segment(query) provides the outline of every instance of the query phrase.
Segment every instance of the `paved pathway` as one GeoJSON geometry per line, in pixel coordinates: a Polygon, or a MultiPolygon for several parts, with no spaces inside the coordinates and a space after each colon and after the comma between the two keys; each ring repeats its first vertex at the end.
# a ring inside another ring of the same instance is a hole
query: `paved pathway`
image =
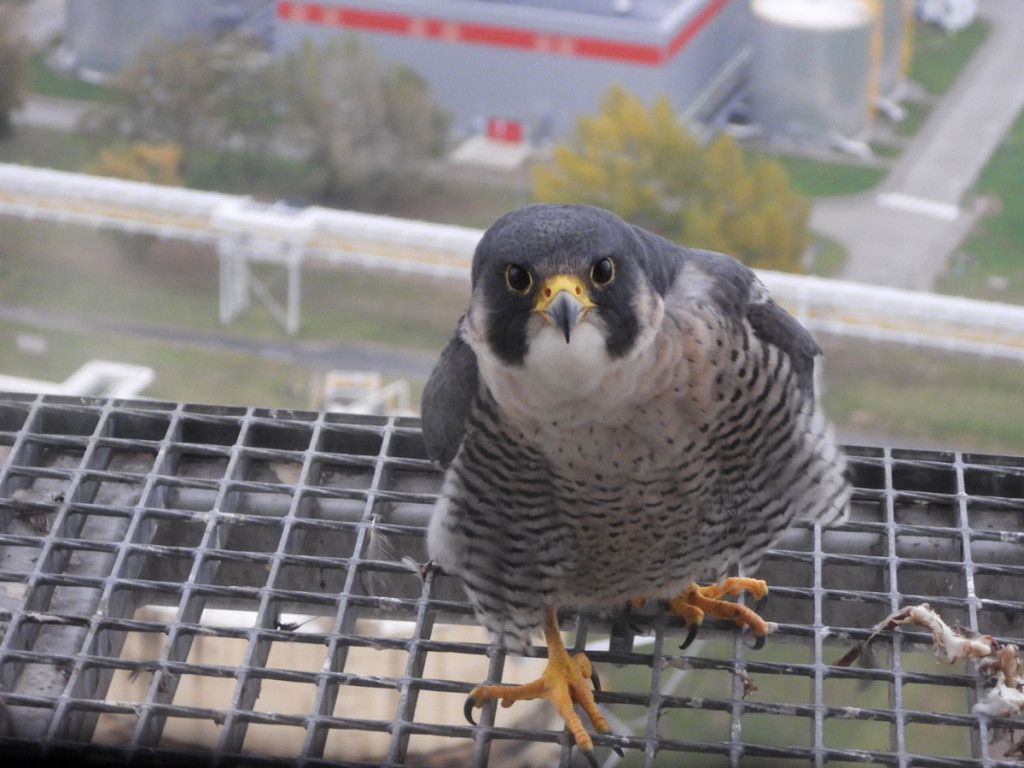
{"type": "Polygon", "coordinates": [[[992,26],[989,37],[936,108],[883,183],[869,193],[817,202],[811,220],[812,228],[836,238],[848,248],[849,260],[843,277],[855,281],[928,291],[980,215],[980,209],[964,197],[1024,105],[1024,11],[1020,0],[981,0],[980,11],[992,26]]]}
{"type": "Polygon", "coordinates": [[[12,118],[15,124],[59,131],[73,132],[77,130],[81,120],[88,111],[97,107],[93,102],[70,99],[33,95],[26,99],[22,108],[12,114],[12,118]]]}

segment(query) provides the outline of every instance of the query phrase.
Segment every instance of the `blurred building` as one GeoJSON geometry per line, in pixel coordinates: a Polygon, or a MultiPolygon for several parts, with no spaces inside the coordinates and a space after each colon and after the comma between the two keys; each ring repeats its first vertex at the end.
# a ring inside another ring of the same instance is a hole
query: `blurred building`
{"type": "Polygon", "coordinates": [[[208,35],[212,28],[210,7],[206,0],[66,0],[66,23],[62,63],[86,79],[97,80],[120,70],[145,48],[161,42],[208,35]]]}
{"type": "Polygon", "coordinates": [[[143,51],[155,45],[195,38],[212,40],[229,30],[247,29],[269,42],[273,27],[272,4],[269,0],[65,0],[65,24],[64,41],[60,53],[61,65],[84,79],[101,80],[121,70],[143,51]]]}
{"type": "Polygon", "coordinates": [[[880,34],[876,4],[861,0],[751,0],[754,18],[755,66],[751,69],[753,119],[762,132],[769,136],[794,142],[831,145],[865,154],[869,152],[866,145],[877,95],[881,46],[874,44],[880,34]]]}
{"type": "Polygon", "coordinates": [[[276,4],[275,46],[279,51],[297,47],[307,37],[319,42],[347,32],[370,42],[384,58],[402,63],[426,79],[441,106],[453,115],[455,130],[461,134],[485,133],[496,139],[538,142],[561,137],[572,128],[579,114],[596,112],[608,87],[616,82],[646,101],[666,93],[681,114],[707,122],[724,113],[740,92],[750,54],[749,0],[355,0],[283,0],[276,4]]]}
{"type": "MultiPolygon", "coordinates": [[[[100,77],[119,70],[149,45],[199,36],[213,40],[233,30],[246,29],[278,54],[298,48],[307,38],[318,45],[348,34],[367,42],[383,59],[404,65],[425,79],[440,106],[451,114],[456,137],[490,137],[515,150],[512,166],[530,146],[564,138],[579,115],[596,113],[610,85],[619,84],[646,102],[667,94],[680,117],[712,134],[738,113],[760,136],[790,144],[831,146],[864,153],[878,105],[893,119],[901,118],[900,99],[908,61],[913,0],[67,0],[64,62],[82,75],[100,77]]],[[[494,141],[487,151],[495,157],[494,141]]]]}
{"type": "Polygon", "coordinates": [[[913,41],[912,0],[750,0],[754,54],[750,80],[749,119],[761,137],[790,148],[827,146],[867,157],[876,112],[882,111],[891,121],[898,122],[906,115],[900,103],[903,98],[913,41]]]}

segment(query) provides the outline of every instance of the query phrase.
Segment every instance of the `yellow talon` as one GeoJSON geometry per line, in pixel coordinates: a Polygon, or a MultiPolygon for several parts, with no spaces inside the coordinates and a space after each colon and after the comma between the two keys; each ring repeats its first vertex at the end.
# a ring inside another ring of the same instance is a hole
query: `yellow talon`
{"type": "Polygon", "coordinates": [[[570,656],[563,643],[557,620],[556,611],[552,607],[549,611],[545,625],[545,634],[548,650],[548,662],[540,678],[524,685],[481,685],[472,690],[467,700],[465,710],[468,719],[472,722],[471,713],[473,707],[482,707],[487,701],[498,700],[503,707],[509,707],[516,701],[543,698],[552,702],[565,722],[577,745],[591,759],[594,744],[574,708],[574,702],[582,707],[598,733],[605,734],[612,730],[594,702],[594,690],[591,684],[594,674],[591,663],[583,652],[570,656]]]}
{"type": "Polygon", "coordinates": [[[669,602],[669,608],[673,614],[683,619],[691,628],[683,647],[689,645],[705,615],[734,622],[740,627],[749,629],[752,634],[761,639],[756,647],[763,645],[763,637],[769,632],[769,625],[753,610],[743,605],[720,599],[728,595],[737,596],[742,592],[748,592],[758,601],[768,595],[768,587],[765,581],[758,579],[731,577],[713,585],[703,586],[692,584],[678,597],[669,602]]]}

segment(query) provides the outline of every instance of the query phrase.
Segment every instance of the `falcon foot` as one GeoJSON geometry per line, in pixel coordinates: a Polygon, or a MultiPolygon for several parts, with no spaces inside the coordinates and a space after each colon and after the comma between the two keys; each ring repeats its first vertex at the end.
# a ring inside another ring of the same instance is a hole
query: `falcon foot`
{"type": "Polygon", "coordinates": [[[515,701],[543,698],[552,702],[565,722],[577,745],[592,765],[597,766],[592,739],[574,708],[574,703],[579,704],[590,719],[596,731],[602,734],[610,733],[610,727],[594,701],[594,690],[599,690],[596,674],[584,652],[569,656],[562,640],[555,610],[550,608],[545,626],[545,634],[548,650],[548,663],[540,678],[524,685],[484,685],[474,688],[467,699],[464,711],[468,720],[473,724],[472,709],[482,707],[487,701],[500,700],[503,707],[511,706],[515,701]]]}
{"type": "Polygon", "coordinates": [[[668,602],[670,611],[687,622],[689,629],[687,637],[681,646],[682,650],[690,645],[696,636],[701,623],[705,615],[732,621],[743,629],[748,629],[755,639],[753,649],[758,651],[763,645],[770,626],[755,611],[763,606],[768,594],[768,588],[765,581],[757,579],[731,577],[717,584],[702,587],[692,583],[679,597],[668,602]],[[736,596],[745,591],[753,595],[758,602],[754,609],[720,599],[727,595],[736,596]]]}

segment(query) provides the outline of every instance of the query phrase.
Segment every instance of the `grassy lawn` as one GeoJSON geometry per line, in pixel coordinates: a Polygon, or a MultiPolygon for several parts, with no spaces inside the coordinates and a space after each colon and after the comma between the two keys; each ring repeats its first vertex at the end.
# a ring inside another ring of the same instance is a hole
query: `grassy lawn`
{"type": "Polygon", "coordinates": [[[947,446],[969,451],[1019,454],[1024,453],[1024,412],[1020,407],[1021,364],[1017,363],[857,339],[823,336],[818,339],[826,352],[824,404],[844,440],[873,444],[890,439],[893,445],[932,447],[947,446]]]}
{"type": "Polygon", "coordinates": [[[95,147],[82,136],[75,134],[68,134],[61,131],[38,128],[27,129],[18,127],[13,135],[0,141],[0,162],[51,168],[59,170],[80,171],[92,161],[95,155],[95,147]]]}
{"type": "Polygon", "coordinates": [[[102,86],[86,82],[73,77],[69,77],[55,71],[46,65],[45,59],[49,52],[43,51],[37,51],[30,55],[28,88],[31,93],[47,96],[95,101],[100,100],[105,97],[106,91],[102,86]]]}
{"type": "Polygon", "coordinates": [[[45,331],[11,322],[0,322],[0,370],[35,379],[61,382],[88,360],[103,359],[152,367],[156,374],[155,381],[144,391],[144,396],[167,400],[226,405],[247,405],[288,408],[309,408],[312,378],[315,372],[310,368],[219,350],[212,350],[113,333],[94,334],[65,331],[45,331]],[[44,337],[47,351],[42,356],[17,350],[16,339],[22,332],[44,337]]]}
{"type": "Polygon", "coordinates": [[[299,161],[268,154],[256,160],[237,154],[217,154],[210,152],[204,152],[188,164],[190,169],[184,180],[185,186],[196,189],[252,196],[259,199],[274,200],[279,199],[302,200],[308,199],[312,192],[306,177],[308,170],[306,164],[299,161]]]}
{"type": "Polygon", "coordinates": [[[905,116],[903,120],[894,126],[895,133],[899,136],[909,138],[916,134],[925,121],[931,110],[930,106],[922,102],[906,101],[903,105],[905,112],[905,116]]]}
{"type": "MultiPolygon", "coordinates": [[[[0,235],[4,244],[0,301],[84,316],[198,330],[221,330],[218,315],[218,261],[212,248],[135,236],[119,235],[78,227],[65,227],[0,218],[0,235]]],[[[419,349],[441,349],[466,303],[468,284],[443,283],[432,278],[360,269],[307,269],[303,273],[302,328],[298,338],[307,341],[329,341],[341,338],[398,344],[419,349]]],[[[248,337],[287,340],[284,330],[260,304],[254,301],[251,309],[226,330],[248,337]]],[[[257,266],[253,273],[283,301],[284,284],[273,270],[257,266]]]]}
{"type": "MultiPolygon", "coordinates": [[[[693,707],[667,707],[658,714],[657,733],[660,738],[724,743],[730,739],[731,711],[709,705],[731,700],[735,680],[723,663],[723,668],[664,669],[660,681],[660,692],[669,697],[685,697],[693,702],[693,707]]],[[[793,713],[746,711],[741,718],[742,738],[744,743],[784,748],[813,749],[814,737],[807,715],[795,709],[815,704],[811,680],[788,674],[775,675],[760,671],[749,674],[756,688],[746,699],[751,703],[792,704],[793,713]]],[[[887,722],[853,718],[825,720],[822,740],[827,748],[888,752],[893,749],[891,728],[887,722]]],[[[823,686],[823,698],[827,707],[849,707],[851,711],[887,710],[892,707],[890,686],[883,682],[866,682],[827,676],[823,686]]],[[[938,758],[971,758],[968,728],[929,729],[910,726],[905,729],[907,752],[938,758]]],[[[967,698],[963,688],[931,685],[907,685],[902,691],[905,709],[966,714],[967,698]]],[[[771,638],[762,650],[744,653],[744,659],[753,663],[806,665],[814,662],[810,647],[771,638]]],[[[651,688],[650,670],[631,666],[618,669],[608,664],[598,664],[604,690],[626,693],[647,693],[651,688]]],[[[723,755],[665,750],[652,763],[659,768],[716,768],[729,763],[723,755]]],[[[708,640],[697,639],[697,647],[680,658],[721,659],[725,664],[734,657],[733,640],[726,634],[707,633],[708,640]]],[[[900,667],[907,672],[943,673],[947,668],[938,668],[934,655],[925,649],[903,650],[900,667]]],[[[643,733],[647,725],[647,711],[636,704],[610,704],[606,707],[636,733],[643,733]]],[[[745,755],[741,763],[744,768],[771,768],[805,765],[810,761],[745,755]]],[[[635,768],[645,764],[643,753],[627,749],[621,768],[635,768]]],[[[831,661],[843,655],[844,645],[836,643],[825,648],[824,658],[831,661]]],[[[880,659],[890,664],[889,656],[882,650],[880,659]]],[[[666,643],[666,653],[674,651],[674,643],[666,643]]],[[[764,614],[771,616],[771,601],[764,614]]]]}
{"type": "Polygon", "coordinates": [[[838,277],[841,273],[846,263],[847,255],[845,248],[837,241],[826,236],[816,233],[813,237],[810,251],[812,260],[806,266],[807,273],[821,277],[831,278],[838,277]]]}
{"type": "MultiPolygon", "coordinates": [[[[175,242],[115,234],[85,228],[0,218],[0,241],[4,246],[0,265],[0,302],[52,310],[54,316],[78,317],[131,327],[152,326],[221,333],[282,343],[291,341],[283,329],[258,300],[231,326],[220,326],[218,314],[218,261],[212,249],[175,242]]],[[[87,360],[95,357],[152,366],[158,377],[146,395],[175,400],[285,407],[308,407],[312,369],[270,361],[264,356],[227,353],[157,341],[111,331],[103,333],[41,330],[6,323],[0,329],[0,371],[60,382],[87,360]],[[49,352],[41,357],[17,351],[16,336],[25,331],[45,337],[49,352]]],[[[468,283],[444,283],[432,278],[360,269],[318,269],[310,265],[302,274],[302,328],[297,340],[315,344],[349,339],[440,352],[467,301],[468,283]]],[[[283,301],[284,283],[274,271],[258,264],[253,273],[283,301]]],[[[343,358],[332,367],[347,368],[343,358]]]]}
{"type": "Polygon", "coordinates": [[[941,95],[947,91],[975,51],[986,39],[990,30],[988,23],[979,17],[967,28],[956,33],[950,34],[933,25],[918,23],[914,24],[913,53],[908,75],[910,79],[920,84],[930,95],[941,95]]]}
{"type": "Polygon", "coordinates": [[[1024,303],[1024,185],[1020,184],[1024,176],[1024,110],[979,176],[975,191],[987,199],[990,210],[964,244],[950,272],[937,280],[936,289],[945,293],[1013,303],[1024,303]]]}
{"type": "Polygon", "coordinates": [[[780,156],[776,158],[785,166],[791,182],[795,188],[805,195],[811,197],[824,197],[853,194],[865,191],[873,187],[883,179],[886,173],[884,169],[854,164],[825,162],[802,157],[790,156],[780,156]]]}

